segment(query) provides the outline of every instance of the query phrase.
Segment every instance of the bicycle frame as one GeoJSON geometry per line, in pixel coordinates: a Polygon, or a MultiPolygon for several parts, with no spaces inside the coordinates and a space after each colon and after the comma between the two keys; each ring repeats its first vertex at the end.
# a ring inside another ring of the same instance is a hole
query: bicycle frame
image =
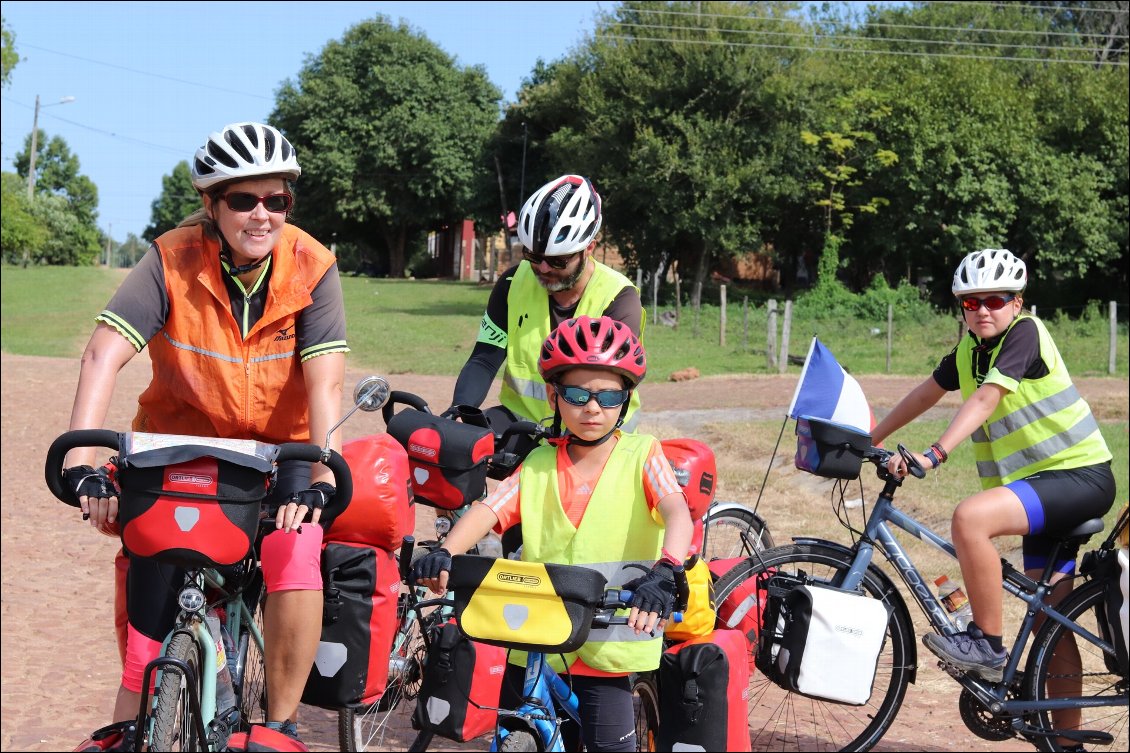
{"type": "MultiPolygon", "coordinates": [[[[1048,582],[1053,572],[1058,547],[1051,557],[1039,582],[1034,581],[1002,558],[1003,590],[1025,602],[1027,609],[999,684],[994,684],[968,674],[954,678],[995,714],[1015,717],[1033,712],[1078,708],[1125,705],[1126,697],[1114,695],[1107,698],[1072,698],[1038,701],[1008,700],[1007,695],[1018,674],[1022,655],[1034,631],[1037,617],[1042,615],[1059,623],[1076,635],[1099,648],[1108,655],[1115,656],[1115,648],[1109,643],[1065,617],[1043,599],[1051,589],[1048,582]]],[[[867,520],[863,536],[855,545],[852,564],[839,587],[853,590],[859,587],[877,544],[908,588],[934,628],[944,635],[956,634],[957,630],[909,556],[893,534],[892,525],[936,547],[955,560],[957,552],[951,543],[894,506],[893,496],[900,483],[888,478],[867,520]]]]}
{"type": "Polygon", "coordinates": [[[517,710],[499,710],[497,729],[490,751],[501,750],[502,741],[511,731],[504,726],[503,718],[512,718],[529,727],[530,731],[539,736],[546,751],[564,751],[564,746],[561,734],[559,719],[553,716],[555,709],[563,710],[575,723],[580,724],[578,699],[569,686],[550,666],[543,653],[531,652],[527,654],[527,662],[522,694],[524,701],[517,710]]]}

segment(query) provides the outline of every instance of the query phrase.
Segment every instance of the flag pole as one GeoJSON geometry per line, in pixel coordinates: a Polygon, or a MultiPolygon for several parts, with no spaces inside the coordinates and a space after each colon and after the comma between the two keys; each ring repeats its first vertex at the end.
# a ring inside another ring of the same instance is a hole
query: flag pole
{"type": "Polygon", "coordinates": [[[787,414],[782,423],[781,429],[772,454],[756,501],[753,510],[755,515],[759,507],[767,482],[768,476],[771,470],[774,461],[786,426],[789,419],[787,414]]]}

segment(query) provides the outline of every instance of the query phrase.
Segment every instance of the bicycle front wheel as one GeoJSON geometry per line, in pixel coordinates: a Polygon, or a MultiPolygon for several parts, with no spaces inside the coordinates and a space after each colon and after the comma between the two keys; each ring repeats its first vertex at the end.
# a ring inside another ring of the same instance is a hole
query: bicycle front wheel
{"type": "Polygon", "coordinates": [[[752,556],[753,552],[768,549],[774,546],[767,524],[759,515],[749,508],[741,507],[728,507],[708,516],[704,523],[706,527],[703,557],[707,562],[718,559],[727,559],[752,556]]]}
{"type": "Polygon", "coordinates": [[[634,675],[632,679],[632,688],[635,722],[636,750],[649,752],[658,750],[656,742],[658,733],[659,717],[659,704],[658,693],[654,676],[649,673],[634,675]]]}
{"type": "MultiPolygon", "coordinates": [[[[910,677],[910,654],[913,644],[912,625],[904,609],[892,609],[883,648],[879,656],[871,697],[865,705],[857,706],[821,700],[794,693],[777,685],[751,666],[747,713],[752,749],[782,751],[867,751],[877,743],[893,722],[902,702],[910,677]]],[[[752,578],[757,585],[753,592],[762,608],[766,602],[765,584],[770,576],[778,583],[782,581],[827,586],[838,586],[851,564],[850,556],[835,547],[819,544],[796,544],[770,549],[734,567],[715,584],[716,602],[720,604],[752,578]]],[[[862,587],[865,594],[894,606],[892,589],[872,564],[865,574],[862,587]]]]}
{"type": "Polygon", "coordinates": [[[206,749],[205,743],[197,736],[197,721],[192,708],[192,696],[199,698],[201,664],[199,647],[191,635],[179,632],[170,642],[165,656],[182,661],[193,670],[197,682],[190,684],[188,676],[168,667],[163,670],[153,719],[153,732],[149,747],[150,751],[201,751],[206,749]]]}
{"type": "MultiPolygon", "coordinates": [[[[1107,705],[1054,712],[1040,712],[1031,716],[1029,722],[1040,731],[1049,732],[1054,729],[1071,729],[1110,734],[1114,741],[1103,746],[1110,750],[1128,750],[1128,682],[1125,670],[1120,670],[1117,658],[1108,655],[1058,622],[1047,620],[1035,637],[1026,668],[1023,699],[1040,701],[1058,698],[1079,698],[1088,702],[1106,701],[1107,705]]],[[[1091,581],[1077,588],[1057,609],[1066,617],[1095,635],[1103,635],[1099,620],[1106,620],[1106,588],[1118,588],[1118,584],[1091,581]]],[[[1031,740],[1043,751],[1060,751],[1073,744],[1054,736],[1040,735],[1031,740]]]]}

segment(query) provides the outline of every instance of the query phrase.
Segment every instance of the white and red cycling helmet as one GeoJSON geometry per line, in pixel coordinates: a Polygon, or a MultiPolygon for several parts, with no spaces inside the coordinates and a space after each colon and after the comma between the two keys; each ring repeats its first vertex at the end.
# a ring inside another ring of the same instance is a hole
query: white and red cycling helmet
{"type": "Polygon", "coordinates": [[[520,210],[517,226],[519,241],[532,253],[547,256],[565,256],[584,250],[593,240],[600,228],[602,220],[600,197],[588,179],[578,175],[564,175],[544,185],[531,195],[520,210]]]}

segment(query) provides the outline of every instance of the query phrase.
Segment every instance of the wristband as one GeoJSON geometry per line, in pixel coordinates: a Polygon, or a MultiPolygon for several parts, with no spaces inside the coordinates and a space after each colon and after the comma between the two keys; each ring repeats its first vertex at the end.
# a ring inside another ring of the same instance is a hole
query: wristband
{"type": "Polygon", "coordinates": [[[942,463],[946,462],[948,459],[948,454],[943,447],[938,443],[936,442],[931,445],[931,449],[935,451],[939,458],[942,463]]]}
{"type": "Polygon", "coordinates": [[[931,468],[937,468],[942,462],[936,453],[932,446],[923,453],[924,457],[931,461],[932,465],[931,468]]]}
{"type": "Polygon", "coordinates": [[[657,561],[657,565],[663,562],[666,562],[674,567],[682,566],[683,563],[672,555],[664,547],[661,551],[661,558],[657,561]]]}

